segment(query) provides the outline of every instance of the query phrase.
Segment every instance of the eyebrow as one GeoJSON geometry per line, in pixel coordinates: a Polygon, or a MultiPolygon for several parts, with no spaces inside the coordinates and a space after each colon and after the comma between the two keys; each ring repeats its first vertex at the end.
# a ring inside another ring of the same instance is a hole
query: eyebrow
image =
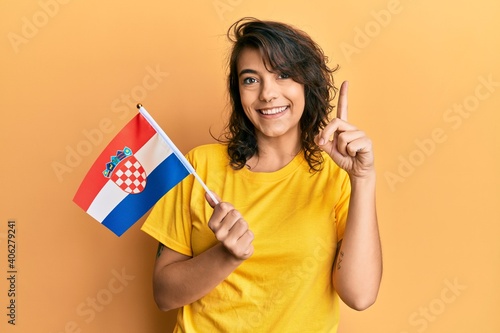
{"type": "Polygon", "coordinates": [[[255,70],[251,69],[244,69],[240,71],[238,76],[242,76],[244,74],[257,74],[259,73],[255,70]]]}

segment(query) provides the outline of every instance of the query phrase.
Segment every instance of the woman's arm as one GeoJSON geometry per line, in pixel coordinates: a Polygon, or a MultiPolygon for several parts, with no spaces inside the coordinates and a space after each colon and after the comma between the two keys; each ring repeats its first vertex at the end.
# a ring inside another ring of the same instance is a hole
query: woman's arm
{"type": "Polygon", "coordinates": [[[331,156],[335,163],[349,174],[351,185],[351,193],[348,214],[343,238],[338,246],[332,278],[335,288],[342,299],[348,306],[358,310],[363,310],[373,304],[377,296],[382,276],[382,258],[375,199],[375,181],[374,158],[371,140],[361,131],[347,121],[347,82],[344,82],[340,88],[337,114],[337,118],[333,119],[317,137],[318,145],[331,156]]]}
{"type": "Polygon", "coordinates": [[[159,308],[164,311],[174,309],[196,301],[210,292],[243,262],[253,254],[253,233],[248,229],[248,225],[241,215],[231,204],[222,202],[216,205],[208,198],[209,203],[214,207],[214,212],[208,224],[219,241],[216,245],[197,256],[191,257],[181,254],[161,244],[158,252],[158,256],[154,266],[153,283],[154,298],[159,308]]]}
{"type": "Polygon", "coordinates": [[[161,244],[164,248],[155,263],[153,279],[153,286],[154,298],[160,310],[165,311],[175,309],[191,303],[199,299],[207,294],[219,284],[232,272],[238,267],[242,260],[237,260],[224,249],[221,242],[203,253],[193,258],[179,253],[161,244]]]}
{"type": "Polygon", "coordinates": [[[334,265],[333,280],[334,286],[342,300],[350,307],[357,310],[364,310],[373,304],[377,297],[382,274],[382,258],[375,202],[375,175],[361,180],[357,179],[350,181],[352,186],[349,210],[343,238],[339,245],[334,265]]]}

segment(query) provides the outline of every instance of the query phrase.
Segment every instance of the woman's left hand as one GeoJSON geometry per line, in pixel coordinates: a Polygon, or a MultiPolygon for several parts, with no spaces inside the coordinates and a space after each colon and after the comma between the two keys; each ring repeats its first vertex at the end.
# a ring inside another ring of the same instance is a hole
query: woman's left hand
{"type": "Polygon", "coordinates": [[[347,122],[348,107],[347,104],[348,81],[344,81],[341,86],[339,96],[337,110],[337,116],[320,132],[316,138],[316,142],[321,149],[328,153],[338,166],[345,170],[351,178],[366,178],[374,175],[374,157],[371,140],[366,136],[364,132],[347,122]]]}

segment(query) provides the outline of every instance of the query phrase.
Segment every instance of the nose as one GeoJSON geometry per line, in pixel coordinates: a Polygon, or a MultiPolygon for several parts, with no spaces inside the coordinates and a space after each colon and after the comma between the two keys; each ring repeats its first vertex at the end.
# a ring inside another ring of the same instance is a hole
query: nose
{"type": "Polygon", "coordinates": [[[259,98],[260,100],[268,103],[275,99],[279,96],[279,90],[277,84],[274,80],[270,79],[268,79],[262,81],[260,94],[259,93],[259,98]]]}

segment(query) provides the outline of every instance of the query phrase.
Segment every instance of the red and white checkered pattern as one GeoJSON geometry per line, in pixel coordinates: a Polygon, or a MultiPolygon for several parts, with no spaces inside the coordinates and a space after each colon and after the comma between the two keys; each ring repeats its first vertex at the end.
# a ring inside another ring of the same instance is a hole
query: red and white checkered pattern
{"type": "Polygon", "coordinates": [[[137,159],[133,156],[129,156],[118,164],[117,169],[112,173],[111,180],[115,182],[121,189],[127,193],[135,194],[139,193],[143,191],[146,185],[146,173],[143,167],[137,159]]]}

